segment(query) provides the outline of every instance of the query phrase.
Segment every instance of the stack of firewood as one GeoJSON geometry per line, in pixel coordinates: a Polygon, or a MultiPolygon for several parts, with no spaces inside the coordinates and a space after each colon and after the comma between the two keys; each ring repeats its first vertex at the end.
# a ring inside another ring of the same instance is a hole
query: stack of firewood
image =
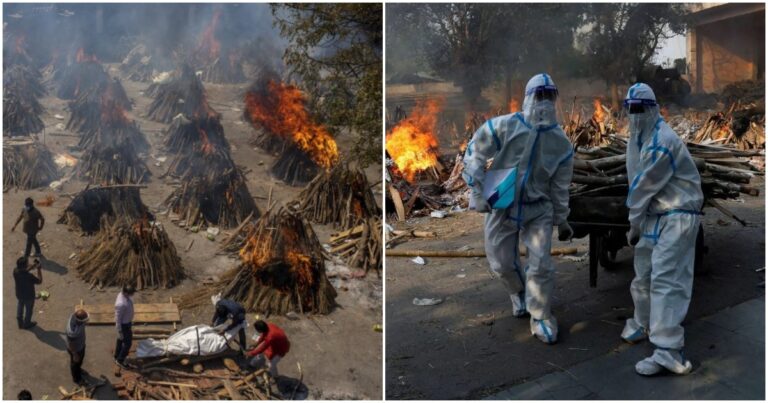
{"type": "Polygon", "coordinates": [[[169,153],[184,154],[203,146],[204,141],[224,150],[229,150],[229,144],[224,134],[224,130],[221,124],[221,115],[214,115],[199,117],[188,117],[180,115],[175,118],[165,133],[164,150],[169,153]]]}
{"type": "Polygon", "coordinates": [[[165,201],[171,220],[181,226],[189,228],[194,227],[217,226],[228,228],[237,227],[246,216],[260,217],[260,212],[247,187],[243,172],[234,162],[225,148],[208,143],[204,143],[194,149],[176,156],[170,164],[166,175],[180,178],[181,184],[165,201]]]}
{"type": "MultiPolygon", "coordinates": [[[[270,377],[268,372],[262,369],[248,374],[241,371],[233,372],[220,368],[211,370],[207,369],[200,373],[188,370],[179,370],[161,367],[154,367],[135,371],[122,370],[121,381],[114,386],[120,398],[130,400],[274,400],[290,399],[292,396],[284,396],[273,385],[275,381],[270,377]]],[[[298,385],[289,394],[294,395],[298,385]]],[[[190,362],[199,360],[191,357],[190,362]]]]}
{"type": "Polygon", "coordinates": [[[745,104],[735,101],[723,112],[718,112],[708,117],[702,125],[693,136],[693,141],[697,143],[708,144],[731,145],[741,150],[765,149],[765,126],[764,105],[745,104]]]}
{"type": "Polygon", "coordinates": [[[94,184],[116,184],[141,183],[148,179],[150,172],[144,161],[138,155],[148,150],[149,145],[143,133],[139,131],[138,126],[126,116],[124,111],[117,101],[109,99],[98,105],[100,112],[99,122],[97,127],[84,132],[80,140],[79,146],[86,149],[77,165],[77,176],[94,184]]]}
{"type": "Polygon", "coordinates": [[[3,84],[3,135],[8,136],[25,136],[42,131],[45,126],[40,116],[44,113],[44,109],[38,99],[45,94],[45,90],[41,83],[39,73],[32,67],[17,64],[10,67],[4,71],[3,84]]]}
{"type": "Polygon", "coordinates": [[[331,223],[338,228],[347,229],[370,217],[378,216],[380,211],[366,176],[361,170],[351,170],[346,164],[338,164],[328,172],[322,172],[314,179],[308,185],[299,195],[295,202],[297,209],[304,217],[310,221],[322,224],[327,224],[331,223]]]}
{"type": "Polygon", "coordinates": [[[379,273],[382,268],[382,262],[381,258],[382,248],[382,230],[381,219],[378,217],[371,217],[366,219],[363,223],[353,228],[331,235],[330,241],[331,249],[331,253],[342,259],[351,267],[357,267],[362,269],[367,273],[372,269],[379,273]]]}
{"type": "Polygon", "coordinates": [[[185,64],[181,66],[172,79],[158,85],[155,91],[156,95],[148,110],[147,117],[152,120],[163,123],[170,123],[179,113],[188,116],[206,116],[215,113],[208,103],[205,90],[202,83],[190,66],[185,64]]]}
{"type": "Polygon", "coordinates": [[[242,262],[238,267],[224,274],[221,279],[212,285],[183,296],[180,307],[192,307],[210,303],[210,296],[221,292],[222,296],[240,302],[247,310],[269,314],[285,314],[289,312],[327,314],[334,308],[336,292],[326,276],[325,265],[326,253],[310,225],[296,213],[281,206],[265,213],[258,221],[241,226],[222,246],[226,251],[238,253],[242,262]]]}
{"type": "Polygon", "coordinates": [[[59,178],[59,172],[51,153],[46,146],[32,139],[24,139],[20,140],[4,140],[3,145],[3,190],[6,191],[13,187],[22,190],[32,189],[46,186],[59,178]]]}
{"type": "Polygon", "coordinates": [[[141,219],[140,218],[154,219],[146,205],[141,201],[139,187],[131,185],[115,185],[117,186],[98,187],[88,188],[77,194],[61,214],[58,223],[68,225],[71,229],[89,234],[97,232],[101,227],[103,221],[110,223],[119,218],[141,219]]]}
{"type": "Polygon", "coordinates": [[[147,48],[144,44],[138,44],[127,53],[119,67],[122,76],[132,81],[146,82],[150,81],[153,73],[152,58],[147,48]]]}
{"type": "MultiPolygon", "coordinates": [[[[702,177],[702,187],[706,198],[735,198],[741,193],[756,195],[760,192],[755,187],[749,186],[750,179],[760,171],[750,165],[748,157],[760,154],[755,151],[743,151],[732,148],[692,143],[687,143],[688,148],[702,177]]],[[[582,196],[597,196],[607,193],[621,193],[625,195],[628,189],[628,180],[626,170],[626,139],[610,136],[610,144],[600,148],[578,148],[574,162],[574,172],[571,190],[571,197],[582,196]]]]}
{"type": "Polygon", "coordinates": [[[69,100],[75,99],[82,93],[108,82],[111,78],[97,60],[88,60],[75,62],[67,66],[58,74],[53,77],[59,77],[57,80],[58,88],[56,94],[58,98],[69,100]]]}
{"type": "Polygon", "coordinates": [[[571,142],[577,146],[584,146],[593,147],[603,145],[607,140],[608,133],[615,133],[617,127],[617,123],[613,116],[611,109],[601,104],[599,100],[594,100],[593,105],[594,110],[591,116],[587,119],[583,119],[581,111],[577,111],[576,102],[576,98],[574,98],[571,113],[568,117],[567,123],[562,127],[571,142]]]}
{"type": "Polygon", "coordinates": [[[94,287],[133,285],[138,289],[151,288],[169,288],[179,284],[184,277],[184,270],[174,245],[160,224],[143,219],[131,220],[126,218],[117,220],[111,224],[101,223],[102,230],[98,234],[92,247],[79,255],[75,269],[79,276],[94,287]]]}

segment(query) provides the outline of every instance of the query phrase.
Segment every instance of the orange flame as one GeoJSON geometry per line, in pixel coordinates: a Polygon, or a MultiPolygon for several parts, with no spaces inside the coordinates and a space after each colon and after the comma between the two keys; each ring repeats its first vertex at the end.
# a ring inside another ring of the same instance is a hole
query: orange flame
{"type": "Polygon", "coordinates": [[[213,144],[210,142],[207,134],[206,131],[201,128],[198,128],[198,130],[200,137],[202,145],[201,146],[202,152],[205,154],[209,154],[213,152],[214,148],[213,144]]]}
{"type": "Polygon", "coordinates": [[[125,110],[116,102],[112,100],[107,100],[103,102],[101,110],[101,121],[108,125],[113,125],[126,124],[130,122],[130,120],[127,116],[125,110]]]}
{"type": "Polygon", "coordinates": [[[303,151],[318,165],[327,169],[333,166],[338,160],[338,152],[337,145],[334,139],[322,125],[315,123],[305,108],[305,100],[302,91],[293,85],[287,85],[281,82],[270,81],[268,85],[268,95],[264,96],[255,92],[248,92],[245,97],[246,108],[253,123],[257,123],[271,133],[292,141],[299,149],[303,151]]]}
{"type": "Polygon", "coordinates": [[[459,148],[462,153],[466,150],[468,143],[468,139],[464,139],[464,140],[461,144],[459,148]]]}
{"type": "Polygon", "coordinates": [[[82,48],[79,48],[76,55],[76,59],[77,63],[94,62],[99,62],[98,58],[94,55],[89,55],[85,53],[84,48],[80,47],[82,48]]]}
{"type": "Polygon", "coordinates": [[[512,98],[509,102],[508,106],[509,110],[509,113],[513,113],[518,112],[520,111],[520,107],[519,103],[516,99],[512,98]]]}
{"type": "Polygon", "coordinates": [[[216,59],[219,55],[221,47],[220,42],[216,40],[215,35],[221,13],[222,11],[218,10],[214,12],[211,22],[205,30],[203,31],[198,48],[198,53],[203,54],[211,60],[216,59]]]}
{"type": "Polygon", "coordinates": [[[413,182],[417,173],[424,171],[437,164],[437,157],[438,141],[435,135],[437,123],[437,116],[441,108],[441,103],[435,100],[428,100],[424,102],[418,102],[409,116],[398,123],[386,136],[386,150],[392,158],[397,168],[404,176],[408,182],[413,182]]]}
{"type": "Polygon", "coordinates": [[[600,99],[596,98],[595,98],[593,102],[594,112],[592,117],[596,123],[600,123],[604,122],[605,116],[605,112],[602,106],[600,99]]]}

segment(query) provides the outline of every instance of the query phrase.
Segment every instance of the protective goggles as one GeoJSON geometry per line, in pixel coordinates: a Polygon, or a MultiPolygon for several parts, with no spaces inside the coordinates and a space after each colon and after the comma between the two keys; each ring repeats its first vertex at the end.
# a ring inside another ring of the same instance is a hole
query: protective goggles
{"type": "Polygon", "coordinates": [[[624,107],[628,112],[630,114],[636,114],[645,113],[648,109],[648,108],[657,106],[656,101],[651,99],[626,99],[622,102],[624,107]]]}
{"type": "Polygon", "coordinates": [[[556,87],[552,85],[544,85],[542,86],[538,86],[533,88],[526,93],[526,95],[534,94],[534,101],[541,101],[546,100],[555,101],[558,95],[558,91],[556,87]]]}

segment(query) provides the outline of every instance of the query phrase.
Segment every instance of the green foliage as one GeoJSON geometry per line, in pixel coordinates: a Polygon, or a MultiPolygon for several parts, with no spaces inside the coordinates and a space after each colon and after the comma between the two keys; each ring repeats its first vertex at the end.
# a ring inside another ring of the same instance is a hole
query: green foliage
{"type": "Polygon", "coordinates": [[[594,3],[589,5],[585,21],[591,29],[579,37],[585,47],[594,72],[610,84],[619,84],[632,83],[658,50],[662,40],[684,32],[685,26],[686,3],[594,3]]]}
{"type": "Polygon", "coordinates": [[[289,43],[283,58],[291,73],[301,78],[301,87],[309,96],[311,110],[336,136],[342,128],[348,129],[354,136],[354,144],[348,159],[354,159],[362,167],[381,160],[382,108],[382,9],[380,4],[325,3],[321,4],[275,4],[271,6],[276,25],[289,43]]]}

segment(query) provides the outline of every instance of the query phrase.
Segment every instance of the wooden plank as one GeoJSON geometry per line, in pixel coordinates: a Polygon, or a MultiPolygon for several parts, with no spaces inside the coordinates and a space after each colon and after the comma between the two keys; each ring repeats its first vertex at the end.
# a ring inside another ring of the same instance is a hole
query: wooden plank
{"type": "MultiPolygon", "coordinates": [[[[178,312],[178,307],[176,304],[168,303],[155,303],[151,304],[134,304],[134,313],[157,312],[178,312]]],[[[85,309],[89,314],[94,313],[109,313],[114,314],[116,308],[111,304],[106,304],[90,305],[87,304],[83,305],[77,305],[75,309],[85,309]]]]}
{"type": "Polygon", "coordinates": [[[228,393],[232,400],[238,401],[239,400],[245,400],[243,396],[239,393],[230,380],[226,379],[224,381],[223,379],[223,384],[228,393]]]}
{"type": "MultiPolygon", "coordinates": [[[[161,323],[180,322],[180,316],[178,312],[176,313],[149,313],[135,314],[133,324],[147,323],[161,323]]],[[[113,312],[112,314],[90,314],[88,325],[115,324],[115,316],[113,312]]]]}

